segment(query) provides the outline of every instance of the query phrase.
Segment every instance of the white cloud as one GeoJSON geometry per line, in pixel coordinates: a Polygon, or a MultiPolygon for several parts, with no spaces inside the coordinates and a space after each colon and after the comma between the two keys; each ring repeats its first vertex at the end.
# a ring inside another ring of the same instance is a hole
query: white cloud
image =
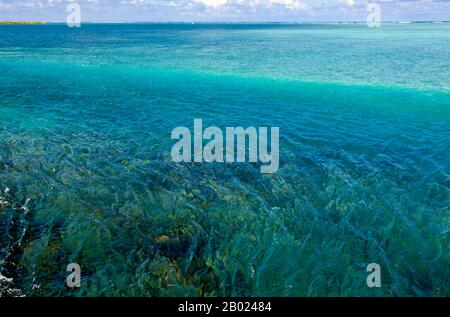
{"type": "Polygon", "coordinates": [[[274,4],[283,5],[287,7],[287,8],[294,9],[298,10],[307,8],[306,4],[303,3],[299,0],[269,0],[269,3],[274,4]]]}
{"type": "Polygon", "coordinates": [[[210,7],[216,7],[221,6],[227,4],[228,0],[198,0],[196,1],[210,7]]]}

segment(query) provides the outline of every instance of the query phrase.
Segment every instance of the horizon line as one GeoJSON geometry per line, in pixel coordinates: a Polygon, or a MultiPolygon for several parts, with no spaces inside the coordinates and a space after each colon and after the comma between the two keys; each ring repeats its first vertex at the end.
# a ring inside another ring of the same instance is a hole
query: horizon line
{"type": "MultiPolygon", "coordinates": [[[[333,21],[327,20],[319,21],[321,20],[313,21],[244,21],[201,21],[203,20],[195,21],[177,21],[163,20],[161,21],[81,21],[81,23],[102,24],[118,24],[135,23],[158,24],[305,24],[328,23],[367,23],[363,20],[341,20],[333,21]]],[[[449,23],[450,20],[388,20],[384,21],[381,21],[381,23],[428,23],[432,22],[445,23],[449,23]]],[[[0,20],[0,23],[66,23],[66,21],[24,20],[0,20]]]]}

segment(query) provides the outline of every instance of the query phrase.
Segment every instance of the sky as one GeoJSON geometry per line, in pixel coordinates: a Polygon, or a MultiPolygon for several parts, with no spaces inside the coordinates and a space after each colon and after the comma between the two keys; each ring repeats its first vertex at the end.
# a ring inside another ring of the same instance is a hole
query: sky
{"type": "Polygon", "coordinates": [[[69,13],[65,10],[69,3],[76,3],[80,5],[82,22],[92,21],[105,22],[146,21],[150,22],[171,21],[202,22],[296,22],[349,21],[366,21],[368,2],[380,4],[382,21],[415,21],[419,20],[446,21],[450,20],[450,0],[0,0],[0,20],[13,21],[65,21],[69,13]]]}

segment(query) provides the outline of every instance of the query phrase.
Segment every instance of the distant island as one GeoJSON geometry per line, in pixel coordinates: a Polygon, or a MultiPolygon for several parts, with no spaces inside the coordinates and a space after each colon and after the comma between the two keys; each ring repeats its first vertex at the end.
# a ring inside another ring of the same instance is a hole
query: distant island
{"type": "Polygon", "coordinates": [[[40,21],[34,22],[35,21],[25,22],[9,21],[0,21],[0,25],[9,24],[15,24],[13,25],[20,24],[20,25],[24,24],[28,25],[29,24],[37,24],[42,25],[40,24],[45,24],[45,22],[38,22],[40,21]]]}

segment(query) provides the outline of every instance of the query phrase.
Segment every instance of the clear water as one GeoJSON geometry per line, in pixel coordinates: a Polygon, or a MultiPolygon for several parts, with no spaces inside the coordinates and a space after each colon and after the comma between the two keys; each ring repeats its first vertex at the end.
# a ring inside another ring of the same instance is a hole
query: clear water
{"type": "Polygon", "coordinates": [[[0,195],[0,274],[13,278],[15,287],[28,296],[172,296],[181,295],[204,296],[345,296],[440,296],[449,295],[450,149],[450,24],[385,25],[378,30],[359,25],[266,25],[84,24],[79,30],[60,25],[26,26],[0,26],[0,188],[10,190],[0,195]],[[170,159],[170,132],[177,126],[192,127],[194,118],[202,118],[205,126],[280,126],[280,170],[275,175],[262,175],[254,164],[175,164],[170,159]],[[77,262],[82,268],[82,288],[70,291],[65,285],[67,264],[77,262]],[[367,264],[380,263],[382,270],[382,288],[367,288],[367,264]]]}

